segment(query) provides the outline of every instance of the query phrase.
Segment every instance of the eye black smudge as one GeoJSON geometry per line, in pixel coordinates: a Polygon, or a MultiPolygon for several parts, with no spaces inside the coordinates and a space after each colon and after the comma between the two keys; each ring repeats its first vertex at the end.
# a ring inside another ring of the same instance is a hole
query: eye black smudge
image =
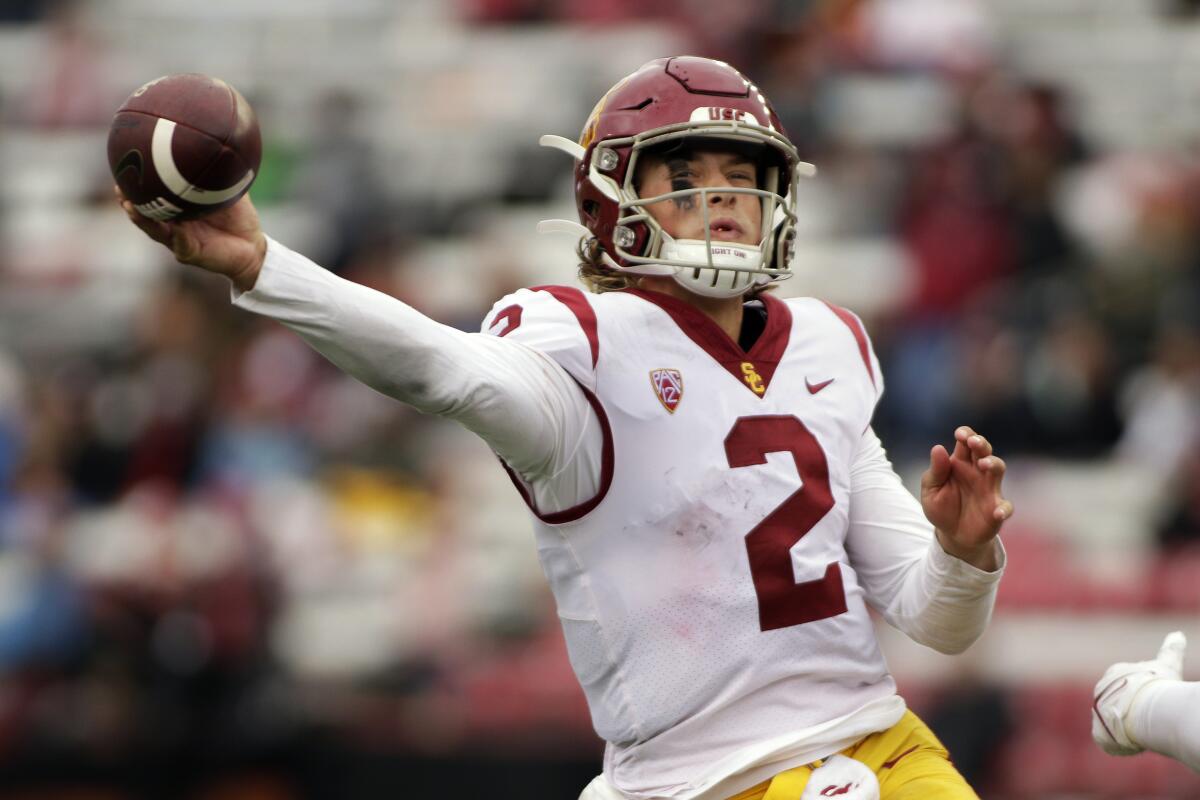
{"type": "MultiPolygon", "coordinates": [[[[673,198],[673,201],[680,210],[692,210],[695,206],[695,195],[684,196],[673,198]]],[[[693,188],[692,182],[684,178],[676,178],[671,181],[672,191],[681,191],[693,188]]]]}

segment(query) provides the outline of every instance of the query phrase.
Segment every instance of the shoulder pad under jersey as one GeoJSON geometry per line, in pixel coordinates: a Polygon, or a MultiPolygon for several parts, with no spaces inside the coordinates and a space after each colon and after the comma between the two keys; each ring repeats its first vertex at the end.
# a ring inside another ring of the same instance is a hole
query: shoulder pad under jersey
{"type": "Polygon", "coordinates": [[[596,314],[585,292],[574,287],[558,286],[542,286],[519,290],[500,299],[486,316],[481,327],[482,333],[513,339],[550,357],[588,388],[594,387],[596,362],[600,356],[596,314]]]}

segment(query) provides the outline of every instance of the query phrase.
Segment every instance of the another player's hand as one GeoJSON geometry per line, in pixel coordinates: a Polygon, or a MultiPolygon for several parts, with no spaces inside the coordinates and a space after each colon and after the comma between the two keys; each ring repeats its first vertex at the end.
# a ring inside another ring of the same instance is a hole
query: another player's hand
{"type": "Polygon", "coordinates": [[[1129,723],[1133,722],[1133,707],[1142,695],[1142,691],[1148,684],[1158,681],[1181,681],[1187,637],[1179,630],[1166,635],[1155,659],[1139,662],[1123,662],[1114,664],[1108,668],[1095,686],[1093,696],[1092,737],[1103,750],[1111,755],[1124,756],[1140,753],[1145,748],[1136,739],[1129,723]]]}
{"type": "Polygon", "coordinates": [[[954,450],[951,454],[940,444],[933,447],[930,456],[930,468],[922,475],[920,500],[926,517],[934,524],[940,544],[945,551],[977,567],[990,571],[996,569],[998,565],[994,540],[1001,526],[1013,514],[1013,505],[1001,495],[1001,483],[1006,467],[1004,461],[993,454],[992,445],[984,438],[965,425],[956,429],[954,450]]]}
{"type": "Polygon", "coordinates": [[[228,277],[242,292],[253,288],[266,255],[267,243],[256,211],[247,194],[230,206],[194,220],[162,222],[150,219],[140,214],[116,186],[114,191],[121,206],[131,221],[151,238],[169,248],[177,260],[228,277]]]}

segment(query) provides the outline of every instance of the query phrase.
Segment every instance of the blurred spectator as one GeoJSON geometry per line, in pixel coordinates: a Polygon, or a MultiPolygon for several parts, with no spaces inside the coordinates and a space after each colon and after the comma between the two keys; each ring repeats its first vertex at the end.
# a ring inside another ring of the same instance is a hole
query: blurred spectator
{"type": "MultiPolygon", "coordinates": [[[[1164,327],[1160,333],[1150,361],[1132,374],[1125,383],[1121,398],[1122,411],[1126,422],[1126,431],[1118,446],[1117,455],[1160,481],[1177,482],[1185,497],[1191,497],[1188,477],[1200,437],[1200,328],[1177,324],[1164,327]]],[[[1181,513],[1190,504],[1185,500],[1181,513]]]]}
{"type": "Polygon", "coordinates": [[[10,676],[23,670],[39,670],[65,667],[83,655],[89,633],[83,589],[77,575],[66,566],[56,552],[61,533],[53,529],[40,534],[42,541],[34,548],[28,561],[13,559],[8,560],[7,591],[18,594],[17,605],[0,619],[0,676],[10,676]]]}
{"type": "Polygon", "coordinates": [[[26,23],[41,19],[46,13],[46,8],[53,5],[54,0],[10,0],[0,5],[0,23],[26,23]]]}
{"type": "Polygon", "coordinates": [[[969,125],[952,138],[919,155],[913,167],[910,191],[903,205],[900,232],[914,259],[919,277],[911,314],[916,321],[936,322],[956,313],[965,305],[970,305],[979,292],[1015,272],[1017,251],[1016,230],[1003,202],[1003,154],[996,143],[969,125]]]}
{"type": "Polygon", "coordinates": [[[952,754],[956,766],[973,786],[990,787],[1003,782],[1003,776],[997,774],[1001,750],[1016,728],[1009,693],[999,687],[965,676],[961,680],[943,690],[926,713],[931,728],[952,754]]]}
{"type": "Polygon", "coordinates": [[[46,39],[44,50],[37,60],[39,66],[19,102],[17,118],[31,125],[42,128],[58,128],[81,127],[107,124],[120,99],[114,92],[109,73],[109,58],[104,44],[90,20],[91,6],[84,0],[55,0],[48,4],[45,29],[46,39]]]}
{"type": "MultiPolygon", "coordinates": [[[[27,418],[25,378],[17,363],[4,351],[0,349],[0,518],[4,514],[9,502],[14,473],[19,464],[25,443],[27,418]]],[[[0,522],[0,532],[4,528],[0,522]]]]}
{"type": "Polygon", "coordinates": [[[930,68],[956,74],[979,73],[993,64],[997,35],[993,16],[982,0],[876,0],[862,4],[861,36],[865,51],[875,63],[895,68],[930,68]]]}
{"type": "Polygon", "coordinates": [[[1112,349],[1105,330],[1089,315],[1065,309],[1059,318],[1051,320],[1043,337],[1029,357],[1026,385],[1034,426],[1030,437],[1040,448],[1059,457],[1094,457],[1104,454],[1120,435],[1121,427],[1116,412],[1115,365],[1112,360],[1112,349]]]}
{"type": "Polygon", "coordinates": [[[1015,217],[1018,253],[1017,258],[1023,279],[1038,279],[1051,270],[1059,270],[1076,258],[1076,251],[1054,208],[1055,193],[1064,175],[1087,157],[1088,151],[1082,137],[1074,127],[1061,92],[1054,86],[1036,83],[1015,83],[997,80],[986,84],[973,100],[975,118],[1000,141],[1005,153],[1004,177],[1015,217]]]}
{"type": "Polygon", "coordinates": [[[294,199],[308,207],[331,228],[331,238],[324,246],[327,251],[313,254],[336,272],[341,272],[361,247],[372,245],[376,237],[423,229],[422,220],[409,218],[409,213],[420,213],[421,205],[415,203],[397,220],[378,174],[378,156],[362,128],[365,121],[361,97],[348,91],[332,90],[318,99],[313,110],[316,121],[316,128],[304,159],[297,166],[291,193],[294,199]]]}
{"type": "Polygon", "coordinates": [[[1168,510],[1164,520],[1157,532],[1158,541],[1168,553],[1188,548],[1194,553],[1200,543],[1200,458],[1195,457],[1194,448],[1183,463],[1175,481],[1178,487],[1177,499],[1168,510]]]}

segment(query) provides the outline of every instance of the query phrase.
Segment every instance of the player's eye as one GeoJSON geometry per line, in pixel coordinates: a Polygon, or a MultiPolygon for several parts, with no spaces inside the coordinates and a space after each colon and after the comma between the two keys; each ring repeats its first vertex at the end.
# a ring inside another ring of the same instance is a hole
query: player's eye
{"type": "Polygon", "coordinates": [[[738,169],[728,174],[728,179],[731,181],[739,181],[752,183],[756,182],[756,176],[754,172],[747,170],[742,170],[738,169]]]}
{"type": "Polygon", "coordinates": [[[695,174],[690,170],[673,171],[670,176],[672,191],[679,191],[694,188],[694,182],[695,174]]]}

